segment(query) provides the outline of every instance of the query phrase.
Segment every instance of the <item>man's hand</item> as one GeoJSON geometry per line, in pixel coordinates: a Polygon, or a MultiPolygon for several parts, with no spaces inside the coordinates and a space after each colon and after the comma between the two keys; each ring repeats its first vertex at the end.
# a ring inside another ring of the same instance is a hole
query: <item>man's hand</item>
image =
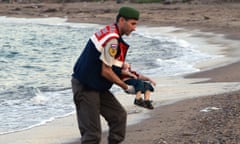
{"type": "Polygon", "coordinates": [[[125,91],[126,93],[131,94],[135,94],[135,88],[133,86],[129,85],[128,86],[128,87],[125,91]]]}

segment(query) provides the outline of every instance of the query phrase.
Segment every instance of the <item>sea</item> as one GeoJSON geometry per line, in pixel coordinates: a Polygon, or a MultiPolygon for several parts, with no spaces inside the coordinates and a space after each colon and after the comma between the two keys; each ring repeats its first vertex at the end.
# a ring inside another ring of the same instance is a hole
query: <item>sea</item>
{"type": "MultiPolygon", "coordinates": [[[[102,25],[82,23],[70,23],[63,18],[48,18],[34,19],[18,18],[0,17],[0,123],[0,135],[28,129],[44,124],[58,118],[64,117],[75,113],[70,82],[73,65],[83,49],[90,36],[97,30],[102,27],[102,25]]],[[[151,29],[147,27],[140,27],[128,37],[123,37],[130,46],[127,56],[127,61],[131,64],[133,69],[143,74],[150,76],[175,76],[199,71],[194,64],[204,61],[217,58],[219,56],[202,52],[194,47],[190,42],[174,37],[163,35],[158,28],[151,29]]],[[[122,90],[114,87],[110,90],[114,93],[122,90]]]]}

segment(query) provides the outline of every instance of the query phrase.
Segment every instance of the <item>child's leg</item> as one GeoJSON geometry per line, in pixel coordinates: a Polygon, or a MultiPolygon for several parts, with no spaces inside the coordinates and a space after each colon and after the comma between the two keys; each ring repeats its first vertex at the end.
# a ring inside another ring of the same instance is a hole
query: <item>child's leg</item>
{"type": "Polygon", "coordinates": [[[152,101],[150,101],[150,97],[151,91],[150,90],[146,90],[144,94],[144,107],[150,109],[154,109],[153,104],[152,106],[152,101]]]}
{"type": "Polygon", "coordinates": [[[144,85],[144,100],[150,100],[151,91],[152,93],[154,91],[154,89],[150,83],[144,82],[143,81],[144,85]]]}
{"type": "Polygon", "coordinates": [[[136,96],[134,100],[134,104],[139,106],[144,107],[145,105],[144,101],[141,96],[142,94],[141,90],[140,92],[139,90],[136,94],[136,96]]]}
{"type": "Polygon", "coordinates": [[[150,96],[151,92],[150,90],[146,90],[144,94],[144,100],[150,100],[150,96]]]}
{"type": "Polygon", "coordinates": [[[142,81],[138,79],[129,79],[125,81],[126,84],[134,86],[136,93],[134,101],[134,104],[138,106],[145,107],[145,104],[143,99],[142,98],[142,91],[144,91],[144,85],[142,81]]]}
{"type": "Polygon", "coordinates": [[[143,107],[150,109],[154,109],[153,104],[152,106],[152,101],[150,101],[150,96],[151,92],[155,91],[154,90],[152,86],[151,85],[151,84],[144,82],[145,91],[144,94],[144,102],[145,106],[143,107]]]}
{"type": "Polygon", "coordinates": [[[131,78],[133,79],[129,79],[123,82],[127,83],[125,84],[131,85],[135,88],[136,96],[136,97],[134,98],[139,99],[143,96],[140,95],[142,95],[142,91],[144,91],[144,85],[142,81],[138,79],[135,79],[131,78]]]}
{"type": "Polygon", "coordinates": [[[141,98],[142,93],[143,92],[139,91],[135,93],[137,94],[136,95],[135,99],[139,99],[138,100],[142,98],[142,96],[141,98]]]}

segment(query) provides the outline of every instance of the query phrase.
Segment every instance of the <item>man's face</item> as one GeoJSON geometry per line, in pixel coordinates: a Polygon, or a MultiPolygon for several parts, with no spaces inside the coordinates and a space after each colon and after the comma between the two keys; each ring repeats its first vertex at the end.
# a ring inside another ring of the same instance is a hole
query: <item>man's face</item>
{"type": "Polygon", "coordinates": [[[129,35],[130,35],[132,31],[135,31],[138,21],[133,19],[131,19],[127,20],[123,18],[120,20],[121,22],[120,21],[121,25],[121,29],[120,27],[121,31],[120,29],[122,35],[124,35],[124,34],[128,36],[129,35]]]}

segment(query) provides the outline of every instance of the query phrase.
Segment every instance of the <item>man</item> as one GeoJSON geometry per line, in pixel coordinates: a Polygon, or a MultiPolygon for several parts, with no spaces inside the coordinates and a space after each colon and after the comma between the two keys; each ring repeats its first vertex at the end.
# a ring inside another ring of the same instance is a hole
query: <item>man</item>
{"type": "Polygon", "coordinates": [[[101,137],[101,131],[100,114],[104,117],[108,123],[109,127],[109,133],[108,140],[109,144],[117,144],[124,140],[126,125],[126,119],[127,115],[125,110],[114,96],[109,90],[113,84],[113,83],[119,86],[126,91],[130,92],[133,91],[133,87],[126,84],[120,79],[119,75],[126,56],[127,51],[129,46],[124,42],[121,36],[124,35],[128,35],[135,30],[139,17],[139,13],[136,9],[129,7],[123,7],[119,9],[115,24],[108,25],[94,34],[89,40],[86,45],[85,48],[75,64],[72,76],[72,87],[77,114],[78,124],[81,135],[81,144],[96,144],[100,143],[101,137]]]}

